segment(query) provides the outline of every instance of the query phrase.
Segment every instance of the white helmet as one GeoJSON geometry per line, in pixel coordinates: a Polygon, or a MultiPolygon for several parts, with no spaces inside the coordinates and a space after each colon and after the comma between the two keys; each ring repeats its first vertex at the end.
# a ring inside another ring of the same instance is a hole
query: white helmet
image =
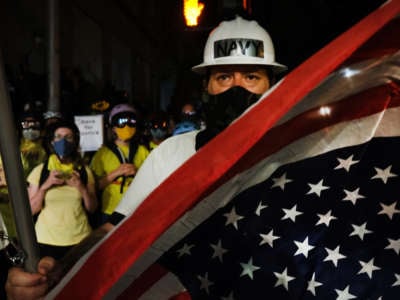
{"type": "Polygon", "coordinates": [[[274,73],[278,73],[287,70],[287,67],[276,62],[274,48],[272,41],[268,33],[255,21],[249,21],[237,16],[234,20],[221,22],[209,35],[204,51],[204,60],[202,64],[192,67],[193,71],[200,74],[204,74],[206,69],[211,66],[222,65],[259,65],[270,66],[274,73]]]}

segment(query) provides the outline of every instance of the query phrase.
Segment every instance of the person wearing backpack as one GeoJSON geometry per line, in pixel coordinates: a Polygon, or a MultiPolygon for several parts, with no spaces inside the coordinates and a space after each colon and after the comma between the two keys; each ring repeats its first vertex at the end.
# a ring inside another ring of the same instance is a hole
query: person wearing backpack
{"type": "Polygon", "coordinates": [[[98,206],[95,190],[95,180],[91,170],[83,161],[79,152],[79,141],[80,137],[79,130],[75,124],[69,121],[64,120],[56,122],[49,127],[45,135],[45,142],[51,152],[48,159],[34,168],[27,178],[29,184],[28,191],[32,214],[37,216],[35,229],[41,256],[48,255],[61,258],[73,246],[90,234],[92,230],[88,220],[88,213],[94,212],[98,206]]]}
{"type": "Polygon", "coordinates": [[[101,216],[100,225],[107,221],[109,215],[111,215],[118,204],[126,190],[132,181],[138,169],[142,164],[150,152],[145,146],[140,144],[137,132],[137,114],[134,108],[128,104],[123,104],[118,104],[111,109],[109,116],[109,122],[112,132],[112,142],[104,144],[94,155],[91,161],[90,166],[93,171],[98,183],[98,189],[101,193],[101,216]]]}

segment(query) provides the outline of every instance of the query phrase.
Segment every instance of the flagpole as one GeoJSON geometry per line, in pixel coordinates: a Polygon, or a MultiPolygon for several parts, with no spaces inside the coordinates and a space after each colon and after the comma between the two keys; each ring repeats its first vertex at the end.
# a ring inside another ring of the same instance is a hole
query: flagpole
{"type": "Polygon", "coordinates": [[[22,248],[26,257],[24,261],[24,267],[27,272],[35,272],[37,268],[37,263],[39,259],[39,250],[37,245],[36,236],[34,229],[32,215],[27,192],[27,188],[22,166],[21,158],[17,140],[17,132],[14,124],[13,113],[11,108],[10,99],[6,83],[2,54],[0,50],[0,105],[2,113],[0,120],[0,150],[8,188],[10,201],[18,237],[19,246],[22,248]]]}

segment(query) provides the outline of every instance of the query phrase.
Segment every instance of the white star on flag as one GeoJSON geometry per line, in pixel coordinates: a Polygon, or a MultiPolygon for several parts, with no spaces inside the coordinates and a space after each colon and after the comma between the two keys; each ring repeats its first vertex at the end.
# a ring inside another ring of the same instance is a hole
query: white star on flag
{"type": "Polygon", "coordinates": [[[316,281],[315,278],[315,274],[314,272],[310,281],[308,281],[308,284],[307,291],[310,291],[315,297],[316,293],[315,288],[322,285],[322,283],[316,281]]]}
{"type": "Polygon", "coordinates": [[[390,218],[388,219],[392,219],[393,215],[400,212],[400,210],[396,209],[395,207],[397,203],[398,202],[395,202],[390,205],[386,205],[382,203],[380,203],[382,210],[377,213],[380,214],[385,214],[390,218]]]}
{"type": "Polygon", "coordinates": [[[325,249],[328,253],[327,257],[323,260],[326,261],[332,261],[333,264],[337,267],[338,260],[341,259],[345,259],[343,258],[347,257],[339,253],[339,247],[341,246],[338,246],[333,250],[326,248],[325,249]]]}
{"type": "Polygon", "coordinates": [[[306,237],[303,242],[294,241],[294,242],[298,248],[294,255],[294,256],[302,254],[307,258],[308,256],[308,252],[314,248],[316,246],[313,246],[309,245],[308,241],[308,237],[306,237]]]}
{"type": "Polygon", "coordinates": [[[250,258],[248,263],[240,263],[243,269],[241,275],[239,276],[243,276],[248,275],[252,280],[253,278],[253,272],[261,268],[254,265],[253,264],[253,260],[254,259],[250,258]]]}
{"type": "Polygon", "coordinates": [[[347,300],[356,298],[355,296],[349,293],[349,286],[348,286],[343,290],[335,289],[336,293],[338,294],[338,298],[337,296],[336,300],[347,300]]]}
{"type": "Polygon", "coordinates": [[[285,187],[285,184],[290,182],[293,180],[286,178],[286,173],[285,173],[280,177],[276,178],[272,178],[272,179],[274,182],[274,184],[270,187],[272,188],[276,187],[280,187],[283,191],[285,187]]]}
{"type": "Polygon", "coordinates": [[[202,289],[206,290],[206,293],[209,294],[209,287],[214,283],[212,282],[208,279],[208,272],[206,272],[204,277],[203,277],[199,275],[198,278],[199,279],[201,283],[200,285],[200,289],[202,289]]]}
{"type": "Polygon", "coordinates": [[[350,167],[354,164],[356,164],[360,161],[356,160],[353,160],[353,154],[346,159],[337,158],[337,159],[339,162],[339,164],[334,168],[337,169],[345,169],[348,173],[350,169],[350,167]]]}
{"type": "Polygon", "coordinates": [[[391,165],[386,168],[387,169],[382,169],[375,167],[376,175],[375,175],[370,179],[380,179],[386,184],[389,178],[392,177],[396,177],[397,175],[393,173],[391,173],[391,169],[392,165],[391,165]]]}
{"type": "Polygon", "coordinates": [[[389,245],[384,249],[393,249],[398,255],[400,252],[400,239],[395,240],[391,239],[388,239],[389,243],[389,245]]]}
{"type": "Polygon", "coordinates": [[[285,270],[281,273],[274,272],[274,275],[278,278],[276,284],[275,282],[275,287],[282,285],[284,286],[287,291],[288,289],[288,283],[292,280],[296,278],[294,277],[292,277],[287,274],[287,268],[285,268],[285,270]]]}
{"type": "Polygon", "coordinates": [[[238,226],[237,221],[244,218],[243,217],[243,216],[238,215],[236,212],[234,206],[231,211],[228,213],[224,214],[224,215],[227,219],[225,226],[227,226],[231,224],[237,229],[238,229],[238,226]]]}
{"type": "Polygon", "coordinates": [[[365,198],[364,196],[359,194],[359,188],[358,188],[353,191],[344,190],[345,194],[346,192],[346,197],[342,199],[345,201],[347,200],[352,202],[355,206],[357,200],[360,199],[365,198]]]}
{"type": "Polygon", "coordinates": [[[282,210],[286,213],[285,214],[281,219],[283,220],[286,219],[290,219],[294,222],[295,222],[295,218],[299,215],[303,214],[302,212],[295,210],[297,209],[297,205],[295,205],[290,209],[284,209],[282,210]]]}
{"type": "Polygon", "coordinates": [[[325,215],[321,214],[318,214],[319,218],[318,223],[317,221],[316,225],[323,224],[324,224],[328,227],[329,227],[330,221],[334,219],[338,219],[336,217],[331,215],[332,210],[329,210],[325,215]]]}
{"type": "Polygon", "coordinates": [[[267,234],[260,234],[260,235],[262,238],[262,240],[259,245],[262,245],[268,243],[269,246],[272,247],[273,247],[273,242],[274,240],[279,238],[278,236],[274,236],[273,234],[273,230],[272,230],[267,234]]]}
{"type": "Polygon", "coordinates": [[[190,249],[194,247],[194,245],[188,245],[185,243],[178,251],[177,249],[178,255],[178,257],[181,257],[186,254],[187,255],[191,255],[190,249]]]}
{"type": "Polygon", "coordinates": [[[317,184],[313,184],[309,183],[308,184],[310,188],[310,189],[307,193],[307,194],[311,194],[314,193],[320,197],[322,191],[331,188],[327,186],[323,186],[323,179],[321,179],[317,184]]]}
{"type": "Polygon", "coordinates": [[[350,226],[352,226],[354,230],[353,231],[350,235],[350,236],[354,236],[355,235],[359,236],[362,241],[363,239],[365,234],[372,233],[372,231],[366,229],[366,222],[359,226],[351,224],[353,225],[350,226]]]}
{"type": "Polygon", "coordinates": [[[209,245],[213,248],[214,252],[212,256],[212,258],[218,257],[221,263],[223,261],[223,257],[222,259],[223,254],[227,252],[229,250],[227,250],[222,247],[221,241],[220,239],[216,245],[212,244],[209,245]]]}
{"type": "Polygon", "coordinates": [[[394,286],[399,286],[400,284],[400,274],[394,274],[396,278],[396,281],[391,285],[394,286]]]}
{"type": "Polygon", "coordinates": [[[365,263],[367,262],[359,261],[359,262],[362,266],[361,270],[358,273],[358,274],[367,273],[367,275],[370,277],[368,278],[372,278],[372,273],[375,269],[376,270],[382,269],[373,265],[374,261],[374,258],[372,258],[369,262],[365,263]]]}
{"type": "Polygon", "coordinates": [[[260,201],[258,206],[257,207],[255,214],[258,216],[262,215],[261,214],[261,210],[269,206],[267,205],[263,205],[261,201],[260,201]]]}

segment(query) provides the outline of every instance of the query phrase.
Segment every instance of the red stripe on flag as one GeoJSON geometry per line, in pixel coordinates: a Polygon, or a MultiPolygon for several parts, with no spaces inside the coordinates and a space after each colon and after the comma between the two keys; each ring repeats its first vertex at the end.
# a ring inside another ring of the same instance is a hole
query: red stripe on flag
{"type": "Polygon", "coordinates": [[[400,106],[399,87],[389,83],[388,85],[376,87],[329,105],[334,115],[328,118],[321,118],[319,112],[320,107],[310,110],[295,117],[289,121],[279,126],[273,128],[252,147],[237,163],[209,188],[202,194],[201,198],[205,197],[215,190],[219,186],[237,174],[243,172],[256,164],[256,163],[302,137],[341,122],[350,121],[377,113],[391,107],[400,106]],[[362,102],[362,107],[359,106],[362,102]]]}
{"type": "Polygon", "coordinates": [[[264,104],[251,111],[229,127],[216,138],[210,142],[158,187],[146,200],[129,219],[122,223],[105,242],[101,244],[86,262],[57,295],[56,299],[101,299],[112,286],[127,270],[132,263],[172,224],[199,199],[200,195],[206,190],[240,159],[273,125],[281,117],[348,57],[370,37],[400,12],[400,0],[392,0],[372,13],[305,62],[288,75],[278,88],[268,95],[268,100],[264,104]],[[224,148],[219,148],[223,140],[224,148]],[[245,131],[242,124],[247,124],[245,131]]]}
{"type": "MultiPolygon", "coordinates": [[[[285,123],[270,130],[238,163],[213,186],[214,187],[207,190],[211,193],[216,188],[226,182],[234,176],[250,168],[263,159],[302,137],[329,127],[336,124],[357,119],[383,111],[389,107],[400,107],[400,98],[399,87],[389,83],[388,85],[376,87],[332,104],[331,108],[333,112],[339,112],[339,114],[326,118],[321,118],[317,108],[307,111],[285,123]],[[311,122],[304,122],[304,120],[314,120],[311,122]],[[360,104],[364,105],[360,110],[360,104]]],[[[159,280],[162,276],[166,275],[168,271],[159,267],[152,265],[135,280],[130,285],[118,299],[138,299],[143,293],[147,291],[147,288],[159,280]],[[158,270],[153,275],[153,269],[158,270]],[[164,273],[159,272],[162,269],[164,273]]]]}
{"type": "Polygon", "coordinates": [[[137,299],[144,293],[157,281],[167,274],[169,270],[167,270],[158,264],[152,264],[146,271],[142,273],[140,277],[135,280],[133,284],[122,293],[118,298],[119,300],[126,299],[137,299]]]}

